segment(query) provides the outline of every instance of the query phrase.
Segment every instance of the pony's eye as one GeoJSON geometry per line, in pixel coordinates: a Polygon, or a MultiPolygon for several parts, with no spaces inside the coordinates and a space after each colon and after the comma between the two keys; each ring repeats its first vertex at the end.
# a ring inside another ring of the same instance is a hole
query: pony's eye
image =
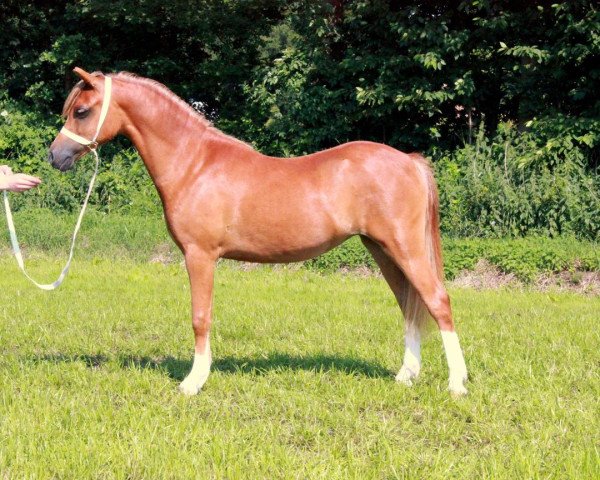
{"type": "Polygon", "coordinates": [[[89,113],[90,112],[89,108],[85,107],[78,107],[74,112],[74,117],[78,119],[82,119],[86,117],[89,113]]]}

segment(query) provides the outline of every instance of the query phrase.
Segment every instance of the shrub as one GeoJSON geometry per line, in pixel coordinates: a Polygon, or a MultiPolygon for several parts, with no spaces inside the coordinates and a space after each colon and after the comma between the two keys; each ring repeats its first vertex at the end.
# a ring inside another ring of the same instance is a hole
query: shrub
{"type": "Polygon", "coordinates": [[[499,237],[514,237],[536,234],[555,236],[565,234],[574,235],[580,238],[598,239],[600,231],[600,195],[600,176],[583,168],[591,133],[577,135],[572,131],[559,139],[548,135],[543,122],[534,130],[519,131],[511,122],[500,124],[494,136],[487,138],[482,124],[474,143],[452,152],[434,152],[435,164],[440,194],[443,233],[453,236],[499,237]]]}
{"type": "MultiPolygon", "coordinates": [[[[446,278],[450,280],[455,278],[460,271],[473,269],[480,259],[485,259],[504,273],[512,273],[522,280],[529,281],[541,273],[555,273],[563,271],[600,271],[600,250],[596,243],[577,240],[573,238],[565,237],[552,239],[540,237],[531,237],[519,239],[473,239],[443,238],[444,269],[446,278]]],[[[354,237],[335,249],[305,263],[308,268],[324,272],[330,272],[346,268],[367,267],[377,271],[377,266],[358,238],[354,237]]]]}

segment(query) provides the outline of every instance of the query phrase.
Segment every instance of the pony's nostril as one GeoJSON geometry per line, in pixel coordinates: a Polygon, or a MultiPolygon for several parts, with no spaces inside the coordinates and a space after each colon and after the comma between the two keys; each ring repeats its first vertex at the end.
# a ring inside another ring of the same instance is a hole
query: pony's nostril
{"type": "Polygon", "coordinates": [[[48,158],[48,162],[52,164],[54,160],[54,156],[52,151],[49,151],[48,158]]]}

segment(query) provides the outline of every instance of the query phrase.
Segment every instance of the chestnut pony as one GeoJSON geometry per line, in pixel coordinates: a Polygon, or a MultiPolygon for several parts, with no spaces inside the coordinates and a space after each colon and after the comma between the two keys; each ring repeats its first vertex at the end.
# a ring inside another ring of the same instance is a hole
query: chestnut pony
{"type": "MultiPolygon", "coordinates": [[[[406,326],[404,362],[395,379],[408,385],[419,375],[421,364],[421,328],[429,312],[440,328],[449,368],[449,390],[455,394],[466,394],[467,371],[452,318],[449,298],[444,286],[438,218],[438,198],[435,182],[428,162],[419,155],[403,153],[383,144],[368,142],[351,142],[317,153],[295,158],[275,158],[258,153],[249,145],[221,132],[159,82],[122,72],[111,75],[112,87],[107,114],[96,140],[101,145],[121,133],[131,140],[141,156],[160,194],[169,231],[184,255],[191,286],[193,331],[195,336],[195,354],[192,369],[179,387],[185,394],[197,394],[208,378],[211,361],[209,337],[215,264],[219,257],[252,262],[294,262],[309,259],[330,250],[352,236],[359,235],[381,269],[404,314],[406,326]]],[[[81,78],[69,95],[64,105],[65,127],[80,138],[91,139],[99,123],[106,76],[76,68],[75,73],[81,78]]],[[[60,132],[50,147],[49,160],[54,167],[66,170],[91,149],[60,132]]]]}

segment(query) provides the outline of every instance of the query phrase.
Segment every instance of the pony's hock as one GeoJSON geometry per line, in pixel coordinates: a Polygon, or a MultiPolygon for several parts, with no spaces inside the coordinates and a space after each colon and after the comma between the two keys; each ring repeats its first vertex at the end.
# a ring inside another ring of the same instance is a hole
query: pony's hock
{"type": "Polygon", "coordinates": [[[467,371],[453,321],[448,294],[444,288],[436,186],[429,163],[418,154],[406,154],[385,145],[371,142],[352,142],[313,154],[294,158],[279,158],[263,155],[247,144],[219,131],[187,104],[158,82],[126,73],[106,76],[98,72],[90,74],[76,67],[75,72],[81,79],[68,96],[63,111],[65,127],[50,146],[52,164],[58,168],[68,169],[91,148],[77,139],[93,139],[101,145],[119,134],[127,136],[138,150],[160,194],[169,231],[184,255],[191,285],[192,305],[192,324],[195,337],[194,366],[180,387],[184,393],[196,394],[208,377],[211,361],[209,339],[214,268],[218,257],[257,262],[293,262],[309,259],[333,248],[352,236],[359,235],[381,269],[404,314],[406,325],[406,349],[403,365],[397,377],[400,382],[410,384],[418,377],[421,367],[420,330],[429,312],[440,328],[449,368],[449,389],[455,394],[464,394],[467,371]],[[102,101],[111,81],[112,91],[102,129],[93,135],[102,115],[102,101]]]}

